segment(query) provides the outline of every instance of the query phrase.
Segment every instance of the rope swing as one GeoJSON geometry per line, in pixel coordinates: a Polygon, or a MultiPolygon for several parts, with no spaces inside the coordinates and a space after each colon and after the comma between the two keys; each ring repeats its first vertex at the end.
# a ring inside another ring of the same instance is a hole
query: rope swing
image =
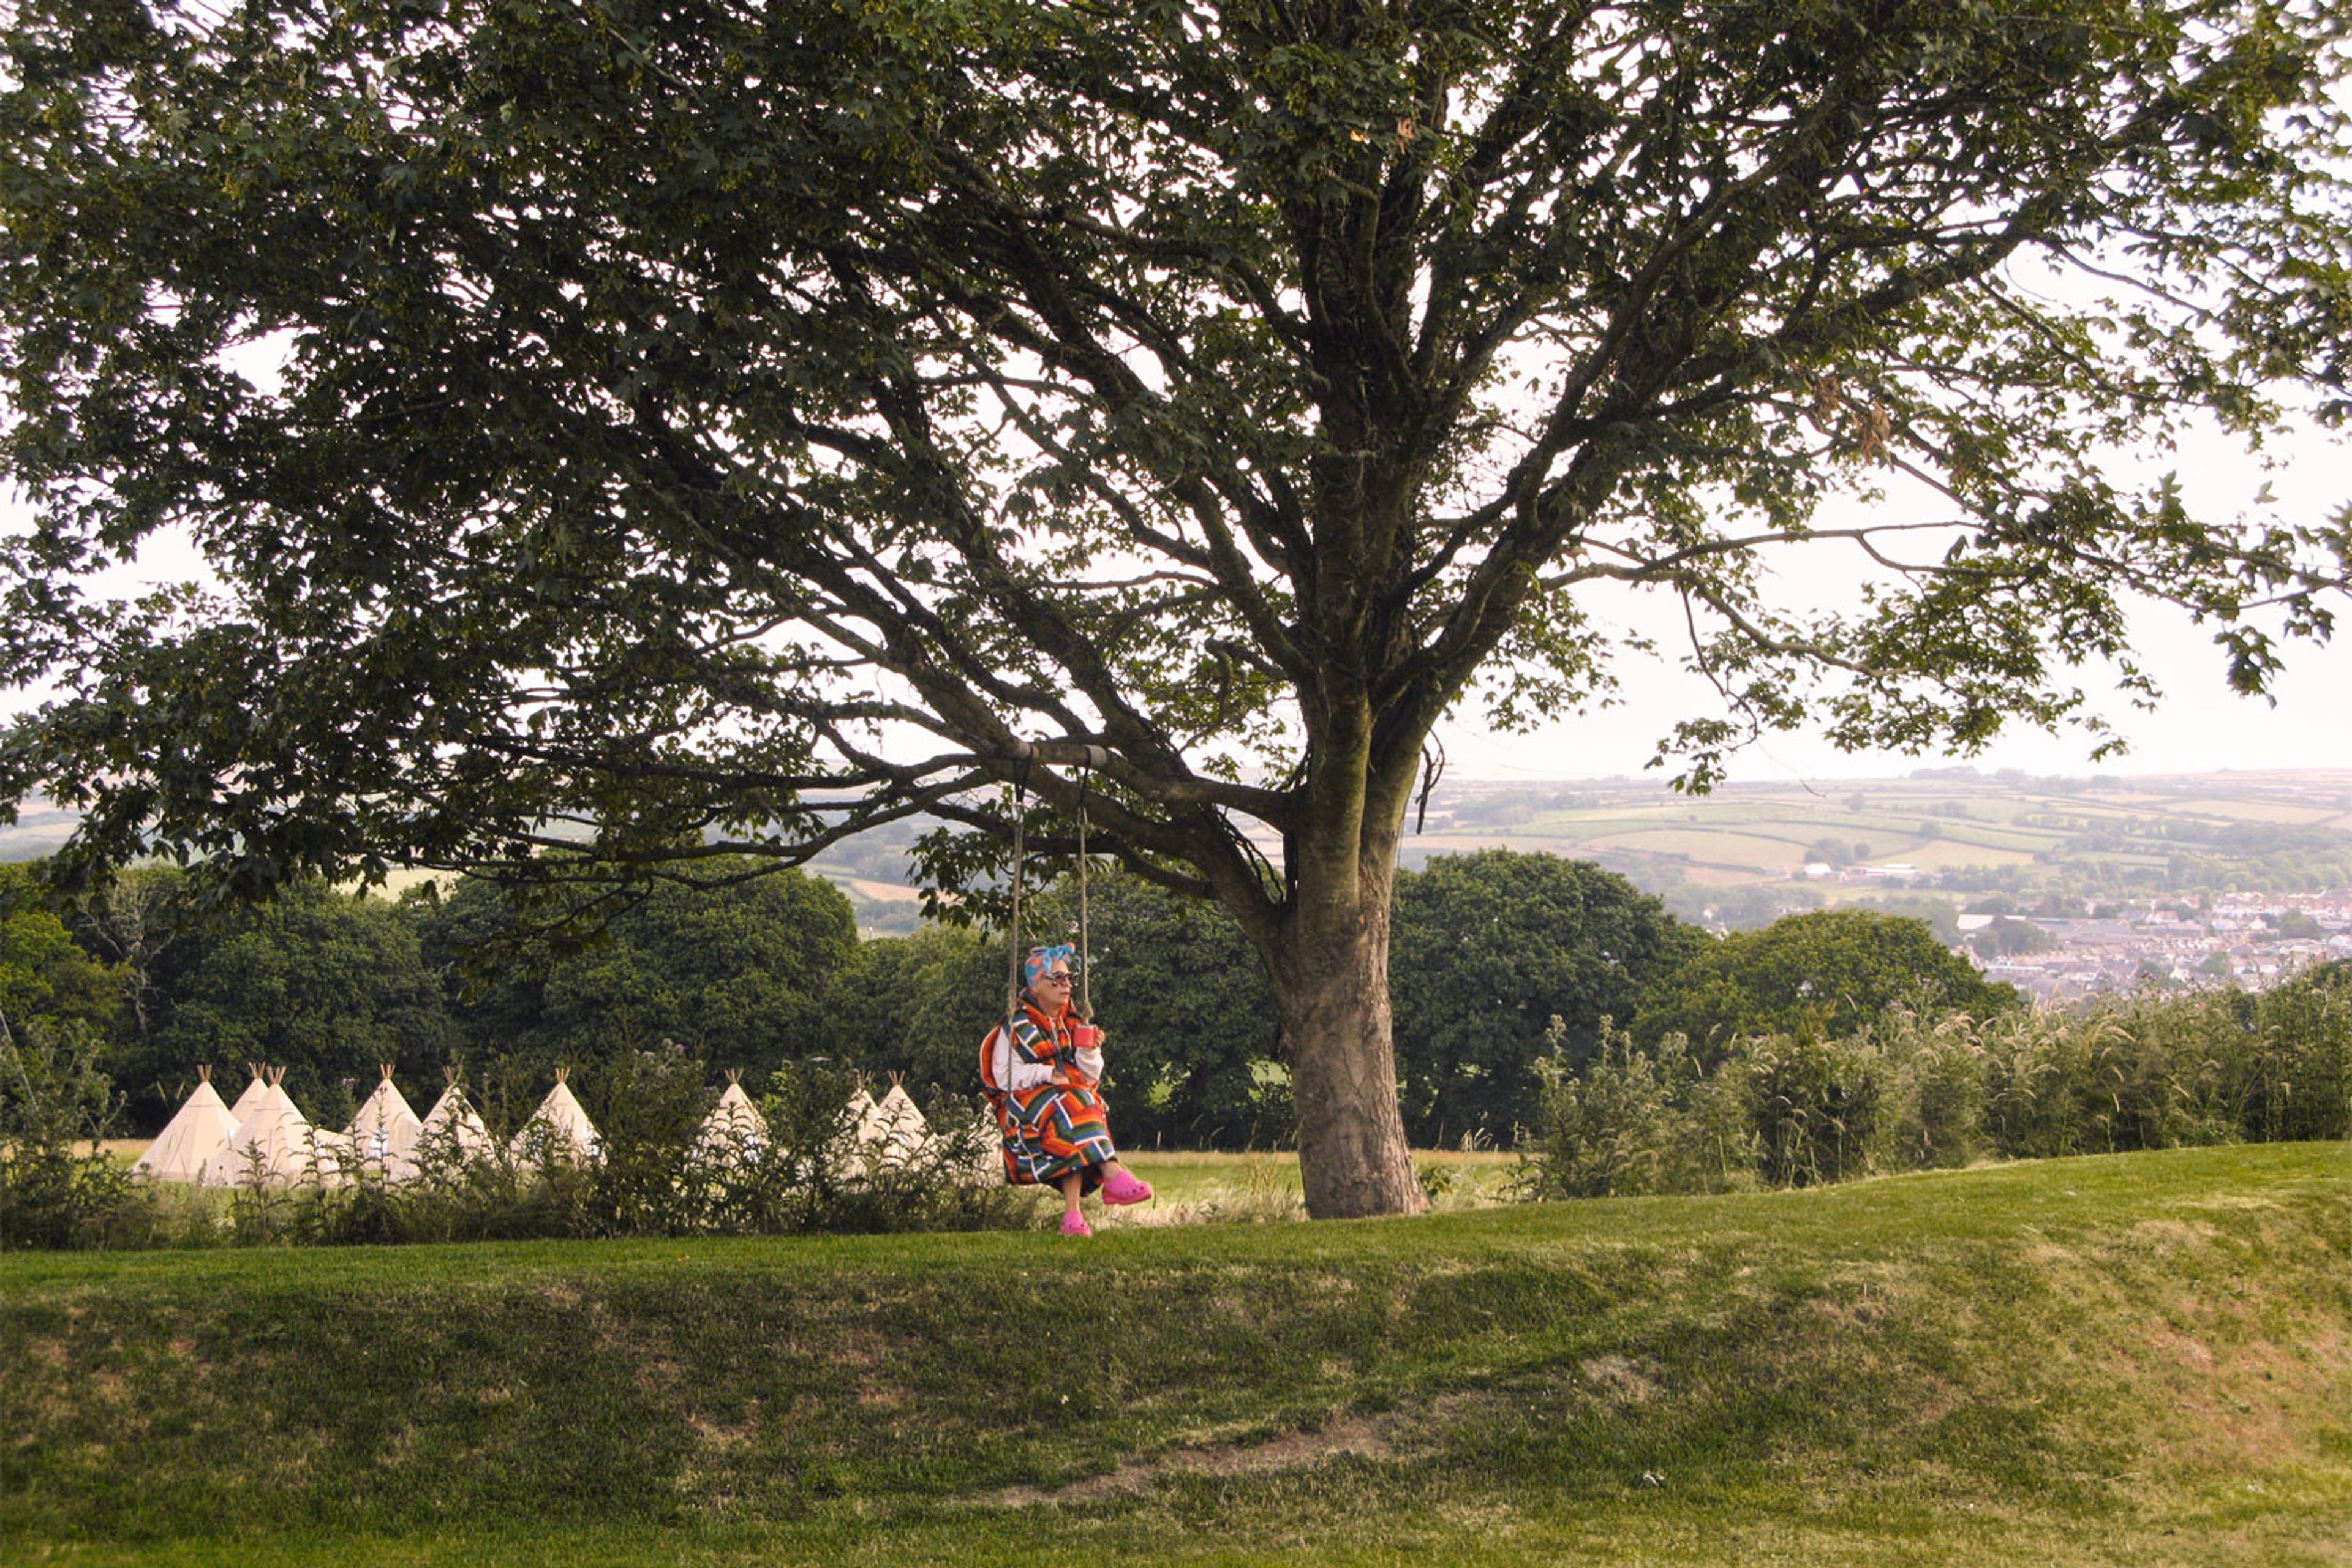
{"type": "Polygon", "coordinates": [[[1021,770],[1013,784],[1013,831],[1012,869],[1011,908],[1009,922],[1008,984],[1005,1007],[1004,1037],[1009,1042],[1013,1037],[1015,1021],[1019,1014],[1023,950],[1021,941],[1021,900],[1025,854],[1026,787],[1030,763],[1024,757],[1021,770]]]}
{"type": "Polygon", "coordinates": [[[1094,1017],[1090,987],[1091,967],[1088,947],[1088,910],[1086,799],[1087,781],[1086,769],[1081,768],[1078,780],[1079,791],[1076,810],[1076,838],[1079,900],[1078,952],[1079,1016],[1082,1022],[1092,1024],[1094,1017]]]}
{"type": "MultiPolygon", "coordinates": [[[[1031,758],[1024,756],[1013,784],[1013,827],[1005,1026],[1008,1038],[1019,1015],[1023,959],[1022,907],[1025,862],[1025,823],[1031,758]]],[[[1081,1022],[1092,1023],[1089,904],[1087,872],[1087,767],[1081,765],[1076,814],[1079,907],[1077,953],[1078,995],[1075,998],[1077,1015],[1081,1022]]]]}

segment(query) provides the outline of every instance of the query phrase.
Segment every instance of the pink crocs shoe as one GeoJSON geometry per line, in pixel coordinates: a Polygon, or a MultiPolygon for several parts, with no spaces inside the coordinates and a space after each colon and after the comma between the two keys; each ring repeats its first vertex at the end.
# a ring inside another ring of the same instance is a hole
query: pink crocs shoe
{"type": "Polygon", "coordinates": [[[1100,1190],[1101,1200],[1108,1205],[1133,1205],[1148,1201],[1154,1195],[1150,1185],[1122,1169],[1112,1173],[1104,1183],[1100,1190]]]}
{"type": "Polygon", "coordinates": [[[1059,1231],[1064,1237],[1087,1237],[1093,1234],[1092,1228],[1080,1213],[1066,1212],[1059,1231]]]}

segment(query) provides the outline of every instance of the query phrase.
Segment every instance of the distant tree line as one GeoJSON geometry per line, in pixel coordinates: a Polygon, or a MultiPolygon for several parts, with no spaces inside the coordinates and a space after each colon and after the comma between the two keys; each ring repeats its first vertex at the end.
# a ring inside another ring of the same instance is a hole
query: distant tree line
{"type": "MultiPolygon", "coordinates": [[[[445,1068],[467,1070],[478,1096],[541,1094],[558,1064],[590,1069],[669,1041],[709,1069],[738,1068],[754,1084],[785,1065],[903,1078],[919,1100],[975,1090],[977,1046],[1003,1008],[1008,951],[999,933],[947,924],[860,940],[851,900],[826,880],[793,872],[751,877],[722,861],[703,888],[662,885],[618,911],[594,939],[552,952],[531,946],[535,910],[479,880],[392,900],[300,883],[268,903],[207,915],[176,870],[143,868],[62,914],[38,901],[31,867],[0,868],[0,1018],[90,1031],[137,1133],[159,1129],[207,1062],[232,1096],[248,1061],[284,1066],[287,1088],[317,1121],[339,1123],[389,1062],[414,1094],[437,1091],[445,1068]]],[[[1546,855],[1494,850],[1435,858],[1399,878],[1391,980],[1408,1134],[1418,1146],[1508,1145],[1535,1114],[1545,1064],[1590,1058],[1612,1026],[1649,1040],[1681,1030],[1705,1053],[1746,1033],[1798,1027],[1837,1033],[1896,1003],[1960,1006],[1980,1016],[2015,1002],[1937,942],[1921,921],[1864,910],[1814,911],[1717,941],[1607,869],[1546,855]]],[[[1227,915],[1129,877],[1097,873],[1087,889],[1092,994],[1110,1037],[1115,1123],[1130,1146],[1268,1147],[1290,1136],[1286,1053],[1266,976],[1227,915]]],[[[1066,883],[1031,901],[1030,939],[1066,940],[1078,924],[1077,889],[1066,883]]]]}

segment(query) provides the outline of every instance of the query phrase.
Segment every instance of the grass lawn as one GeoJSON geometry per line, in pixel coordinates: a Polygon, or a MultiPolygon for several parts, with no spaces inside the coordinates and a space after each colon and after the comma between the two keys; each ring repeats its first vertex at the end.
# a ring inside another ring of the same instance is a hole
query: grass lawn
{"type": "MultiPolygon", "coordinates": [[[[2207,1150],[2002,1166],[1786,1194],[1461,1208],[1404,1222],[1117,1227],[1083,1245],[1035,1234],[118,1255],[0,1258],[0,1543],[11,1563],[274,1564],[1170,1563],[2018,1564],[2205,1563],[2271,1568],[2352,1563],[2352,1149],[2339,1143],[2207,1150]]],[[[1195,1202],[1231,1168],[1137,1159],[1170,1203],[1195,1202]]]]}
{"type": "MultiPolygon", "coordinates": [[[[1276,1152],[1247,1153],[1129,1151],[1123,1154],[1124,1163],[1154,1186],[1154,1203],[1137,1209],[1103,1211],[1096,1219],[1109,1225],[1156,1225],[1205,1221],[1305,1219],[1304,1203],[1295,1152],[1276,1152]]],[[[1491,1152],[1416,1151],[1412,1158],[1426,1184],[1435,1188],[1432,1207],[1439,1213],[1503,1203],[1517,1157],[1491,1152]]]]}

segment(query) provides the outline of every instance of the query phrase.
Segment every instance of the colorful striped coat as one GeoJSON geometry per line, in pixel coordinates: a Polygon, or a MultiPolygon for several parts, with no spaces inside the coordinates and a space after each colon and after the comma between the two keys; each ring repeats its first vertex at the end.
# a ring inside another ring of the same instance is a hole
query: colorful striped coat
{"type": "Polygon", "coordinates": [[[1117,1157],[1097,1076],[1081,1062],[1069,1029],[1079,1020],[1068,1011],[1055,1020],[1030,1005],[1013,1020],[1009,1045],[1003,1026],[991,1032],[982,1046],[980,1067],[984,1090],[1000,1129],[1007,1180],[1015,1184],[1055,1184],[1073,1171],[1079,1173],[1088,1193],[1101,1183],[1103,1166],[1117,1157]]]}

